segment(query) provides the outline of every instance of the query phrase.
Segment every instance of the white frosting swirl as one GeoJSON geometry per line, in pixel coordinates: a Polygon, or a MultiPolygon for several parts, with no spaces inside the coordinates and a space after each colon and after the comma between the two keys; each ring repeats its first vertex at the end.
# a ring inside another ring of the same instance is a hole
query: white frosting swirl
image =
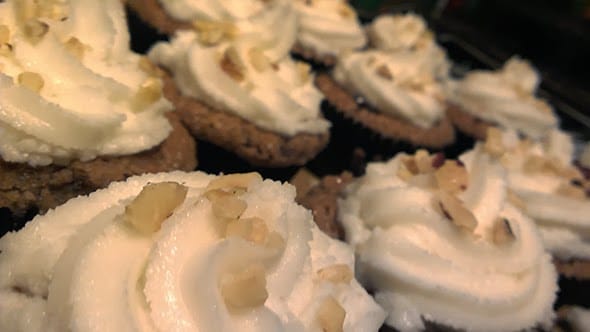
{"type": "Polygon", "coordinates": [[[347,246],[326,236],[313,223],[311,213],[294,203],[295,191],[291,186],[259,179],[251,181],[246,190],[237,194],[248,205],[240,218],[259,217],[270,231],[279,234],[284,240],[284,246],[269,247],[250,242],[239,236],[220,236],[219,219],[214,216],[211,202],[203,196],[206,187],[214,177],[201,173],[175,173],[136,177],[110,186],[87,197],[79,197],[31,221],[21,231],[8,234],[0,240],[0,302],[0,329],[4,331],[233,331],[320,331],[317,315],[323,301],[331,296],[345,311],[343,331],[377,331],[385,315],[356,281],[336,282],[321,277],[319,270],[338,264],[354,272],[354,256],[347,246]],[[180,182],[189,189],[186,199],[154,234],[141,235],[120,218],[127,205],[147,183],[180,182]],[[268,296],[262,305],[231,311],[225,303],[221,284],[229,271],[239,270],[253,263],[262,265],[268,296]],[[24,314],[9,315],[17,311],[24,314]]]}
{"type": "Polygon", "coordinates": [[[444,116],[445,106],[445,100],[442,88],[428,59],[415,52],[388,52],[377,50],[355,52],[341,57],[334,70],[334,78],[341,84],[354,93],[358,94],[364,98],[379,111],[405,120],[419,127],[428,128],[433,126],[444,116]]]}
{"type": "Polygon", "coordinates": [[[575,190],[576,186],[571,184],[572,180],[577,179],[582,186],[583,176],[572,164],[574,149],[571,137],[567,134],[556,129],[551,131],[542,141],[535,142],[520,140],[514,131],[506,131],[502,134],[503,154],[499,157],[502,163],[507,170],[510,187],[523,203],[523,212],[535,220],[538,225],[546,247],[554,255],[561,259],[579,258],[590,259],[590,200],[584,194],[584,188],[578,188],[582,197],[574,197],[568,196],[564,189],[575,190]]]}
{"type": "Polygon", "coordinates": [[[472,331],[513,331],[527,329],[550,322],[553,316],[552,305],[556,295],[556,274],[549,257],[544,251],[534,224],[506,201],[506,185],[505,174],[500,165],[491,163],[488,156],[479,151],[463,157],[469,175],[467,189],[458,194],[466,209],[470,210],[478,222],[472,233],[458,228],[436,208],[436,189],[428,186],[428,174],[416,176],[407,182],[400,177],[399,170],[406,155],[401,154],[387,162],[370,164],[365,175],[347,188],[345,198],[339,202],[339,216],[345,227],[348,242],[355,246],[359,262],[359,273],[370,287],[374,287],[376,300],[390,312],[386,322],[401,331],[418,331],[424,329],[423,319],[439,323],[453,328],[472,331]],[[510,242],[496,244],[492,232],[499,217],[507,219],[514,236],[510,242]]]}
{"type": "Polygon", "coordinates": [[[229,0],[209,0],[205,1],[183,0],[159,0],[169,15],[181,21],[200,22],[222,22],[235,26],[237,35],[254,35],[265,43],[265,54],[274,62],[286,56],[295,42],[297,31],[297,18],[293,7],[292,0],[243,0],[239,1],[229,0]]]}
{"type": "Polygon", "coordinates": [[[476,70],[469,73],[455,86],[455,93],[453,100],[465,111],[477,117],[508,129],[517,130],[534,139],[538,139],[547,134],[549,130],[557,127],[558,119],[549,105],[545,101],[533,96],[539,84],[539,76],[529,63],[514,56],[507,61],[503,67],[497,71],[476,70]]]}
{"type": "Polygon", "coordinates": [[[297,36],[297,40],[303,48],[313,50],[319,55],[337,55],[345,50],[362,48],[366,43],[367,39],[363,30],[359,23],[355,10],[349,6],[346,0],[316,0],[312,1],[302,0],[295,0],[294,6],[298,16],[299,24],[299,28],[297,36]]]}
{"type": "Polygon", "coordinates": [[[4,160],[14,162],[27,162],[32,165],[45,165],[53,163],[64,163],[77,159],[88,160],[100,155],[123,155],[137,153],[157,145],[167,137],[172,128],[163,114],[171,109],[171,104],[161,96],[161,83],[138,67],[140,57],[129,50],[129,39],[121,1],[70,0],[62,2],[7,1],[0,3],[0,15],[2,19],[2,29],[8,30],[8,37],[0,46],[4,50],[0,54],[0,154],[4,160]],[[42,80],[42,88],[38,92],[19,83],[20,74],[31,77],[36,82],[42,80]],[[40,8],[51,9],[50,13],[42,12],[40,8]],[[75,52],[83,53],[79,58],[75,52]],[[35,17],[35,8],[39,8],[35,17]],[[44,36],[44,27],[48,28],[44,36]]]}
{"type": "Polygon", "coordinates": [[[196,98],[215,108],[233,113],[249,121],[262,128],[290,136],[300,133],[324,133],[329,129],[329,123],[321,117],[319,108],[322,96],[313,83],[313,79],[308,68],[286,57],[275,64],[263,54],[264,47],[257,38],[240,38],[230,43],[225,43],[211,47],[205,46],[198,42],[196,34],[186,31],[177,33],[170,43],[159,43],[149,53],[150,58],[170,70],[173,74],[176,85],[183,94],[196,98]],[[225,55],[239,73],[240,78],[232,77],[221,65],[225,55]]]}

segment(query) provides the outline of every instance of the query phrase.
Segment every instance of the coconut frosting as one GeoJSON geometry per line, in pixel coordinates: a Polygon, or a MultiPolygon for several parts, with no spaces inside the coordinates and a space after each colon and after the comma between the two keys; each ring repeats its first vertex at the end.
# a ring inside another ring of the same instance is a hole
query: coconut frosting
{"type": "Polygon", "coordinates": [[[485,143],[480,144],[489,153],[497,157],[507,170],[510,190],[515,194],[516,205],[526,214],[535,220],[538,225],[546,247],[554,255],[561,259],[581,258],[590,259],[590,200],[585,193],[590,185],[580,172],[572,163],[574,152],[574,147],[571,136],[559,130],[552,130],[542,141],[533,141],[526,139],[520,139],[514,131],[491,130],[485,143]]]}
{"type": "Polygon", "coordinates": [[[429,128],[433,126],[444,116],[445,106],[445,99],[442,86],[429,59],[421,56],[415,52],[389,52],[378,50],[369,50],[350,53],[341,57],[334,70],[334,78],[351,92],[360,95],[380,112],[403,119],[417,126],[424,128],[429,128]]]}
{"type": "Polygon", "coordinates": [[[400,154],[386,162],[369,164],[365,175],[347,188],[343,199],[339,200],[339,217],[345,228],[347,241],[356,249],[360,277],[368,288],[375,290],[375,298],[389,313],[386,323],[401,331],[417,331],[424,330],[426,320],[460,330],[477,331],[517,331],[550,324],[553,317],[552,304],[556,297],[556,273],[533,222],[507,201],[506,175],[499,163],[492,163],[486,153],[475,151],[462,157],[460,162],[449,160],[443,161],[440,155],[431,156],[421,149],[415,156],[400,154]]]}
{"type": "Polygon", "coordinates": [[[468,73],[454,88],[453,102],[459,105],[463,111],[467,112],[479,118],[493,123],[510,130],[516,130],[534,139],[541,138],[558,125],[558,119],[549,104],[545,101],[536,97],[535,93],[538,87],[540,79],[538,74],[528,62],[517,57],[512,57],[498,71],[476,70],[468,73]]]}
{"type": "Polygon", "coordinates": [[[297,13],[299,26],[298,28],[297,41],[303,48],[312,50],[319,55],[337,55],[346,50],[357,49],[362,48],[366,43],[367,39],[358,19],[356,12],[345,0],[316,0],[312,1],[302,0],[295,0],[294,7],[297,13]]]}
{"type": "Polygon", "coordinates": [[[16,331],[323,331],[338,328],[343,331],[377,331],[386,316],[354,278],[354,259],[352,251],[345,244],[329,238],[316,227],[309,211],[294,203],[295,189],[289,185],[262,179],[255,173],[216,177],[200,173],[173,172],[130,178],[87,196],[76,198],[27,224],[24,229],[8,234],[0,240],[0,291],[0,330],[16,331]],[[162,194],[162,188],[174,189],[162,194]]]}
{"type": "Polygon", "coordinates": [[[289,136],[301,133],[325,133],[330,125],[320,114],[319,106],[323,96],[315,86],[309,66],[286,57],[274,63],[266,54],[264,45],[257,36],[242,37],[232,41],[211,46],[199,42],[198,35],[189,31],[182,31],[177,33],[170,43],[159,43],[148,53],[151,59],[171,71],[177,86],[183,94],[196,98],[215,108],[233,113],[265,129],[289,136]]]}
{"type": "Polygon", "coordinates": [[[101,1],[71,0],[67,1],[5,1],[0,4],[0,120],[0,154],[5,161],[26,162],[34,166],[68,162],[76,159],[87,160],[103,155],[123,155],[136,153],[158,145],[168,136],[172,128],[163,114],[173,107],[162,95],[160,80],[146,70],[140,70],[147,60],[130,51],[128,34],[122,4],[116,0],[101,1]]]}

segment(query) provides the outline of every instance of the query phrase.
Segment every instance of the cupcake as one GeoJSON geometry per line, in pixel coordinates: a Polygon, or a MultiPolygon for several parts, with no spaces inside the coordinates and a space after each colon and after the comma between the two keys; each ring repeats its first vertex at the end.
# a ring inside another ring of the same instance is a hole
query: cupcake
{"type": "Polygon", "coordinates": [[[153,74],[149,60],[129,51],[129,40],[122,6],[119,1],[111,0],[92,5],[84,1],[71,0],[59,2],[45,1],[39,2],[7,1],[0,3],[0,14],[3,19],[0,34],[0,208],[7,208],[19,215],[32,207],[44,211],[80,194],[87,193],[130,175],[177,169],[192,170],[196,166],[194,141],[171,112],[172,104],[162,96],[162,80],[153,74]]]}
{"type": "Polygon", "coordinates": [[[296,43],[293,49],[294,53],[313,63],[329,67],[334,65],[339,54],[351,50],[361,49],[366,45],[367,39],[356,13],[346,0],[294,0],[294,7],[298,20],[298,29],[296,43]]]}
{"type": "Polygon", "coordinates": [[[325,236],[314,224],[310,212],[294,203],[295,190],[289,185],[263,179],[255,173],[214,176],[199,172],[191,173],[174,172],[134,177],[88,195],[76,198],[42,216],[38,216],[20,231],[8,234],[0,240],[0,269],[8,273],[0,274],[0,329],[4,331],[127,330],[152,331],[377,331],[386,315],[354,278],[354,255],[348,246],[325,236]]]}
{"type": "Polygon", "coordinates": [[[557,276],[549,255],[545,252],[535,224],[507,201],[507,177],[500,164],[492,161],[488,155],[479,151],[462,156],[460,160],[444,160],[440,154],[432,155],[420,149],[415,155],[400,154],[386,162],[369,164],[366,174],[348,186],[339,202],[339,218],[344,227],[347,240],[356,250],[359,279],[374,292],[375,299],[388,313],[386,324],[400,331],[421,331],[430,325],[442,326],[446,329],[465,331],[518,331],[550,327],[555,316],[552,307],[557,292],[557,276]]]}
{"type": "MultiPolygon", "coordinates": [[[[386,150],[377,152],[391,156],[400,142],[413,146],[421,146],[433,149],[440,149],[454,142],[454,130],[446,114],[447,105],[444,83],[448,76],[448,63],[443,52],[433,51],[439,50],[428,30],[417,32],[410,30],[418,35],[410,46],[402,48],[389,47],[387,43],[373,42],[375,46],[366,50],[348,53],[341,56],[331,75],[325,74],[318,75],[316,83],[329,102],[329,106],[325,110],[328,118],[336,124],[345,125],[344,136],[351,132],[358,133],[354,138],[356,144],[369,150],[383,146],[386,150]]],[[[420,20],[417,16],[408,16],[379,18],[368,28],[373,34],[389,35],[388,25],[378,24],[384,21],[404,19],[420,20]]]]}
{"type": "Polygon", "coordinates": [[[475,70],[469,73],[454,85],[452,99],[453,106],[449,110],[449,115],[459,130],[474,138],[481,140],[485,139],[486,129],[492,126],[517,131],[521,134],[533,139],[539,139],[558,126],[558,119],[551,107],[547,102],[535,96],[540,80],[539,74],[535,70],[528,62],[517,57],[511,57],[501,69],[495,71],[485,70],[475,70]]]}
{"type": "Polygon", "coordinates": [[[265,5],[263,12],[251,19],[238,19],[234,22],[217,21],[201,23],[195,31],[178,31],[170,41],[157,43],[149,52],[149,57],[168,72],[171,78],[165,81],[165,93],[179,111],[181,119],[198,139],[209,142],[233,153],[252,165],[264,167],[284,167],[304,164],[320,152],[328,142],[330,124],[321,115],[319,106],[323,97],[314,85],[308,65],[294,61],[288,56],[290,35],[282,35],[283,27],[291,24],[290,19],[282,17],[289,13],[284,2],[276,1],[265,5]]]}
{"type": "Polygon", "coordinates": [[[510,193],[514,204],[537,223],[545,245],[553,257],[559,272],[565,276],[590,279],[590,200],[589,195],[590,183],[573,163],[574,148],[570,135],[554,129],[541,141],[535,141],[520,138],[515,131],[501,131],[497,129],[490,129],[485,142],[478,144],[478,148],[498,159],[507,170],[510,193]]]}

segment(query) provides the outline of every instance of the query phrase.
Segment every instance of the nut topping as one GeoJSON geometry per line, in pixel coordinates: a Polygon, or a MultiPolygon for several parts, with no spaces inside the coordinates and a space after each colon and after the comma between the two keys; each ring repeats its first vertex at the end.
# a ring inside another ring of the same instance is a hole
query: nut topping
{"type": "Polygon", "coordinates": [[[216,45],[220,43],[226,39],[233,39],[237,35],[238,31],[236,26],[231,23],[227,22],[222,22],[201,20],[197,20],[192,22],[193,27],[198,33],[198,38],[201,43],[208,46],[212,46],[216,45]]]}
{"type": "Polygon", "coordinates": [[[382,64],[376,68],[376,74],[380,77],[385,79],[389,81],[391,81],[393,80],[393,76],[391,72],[388,67],[384,64],[382,64]]]}
{"type": "Polygon", "coordinates": [[[449,219],[458,227],[470,232],[474,231],[477,226],[477,221],[471,211],[464,207],[463,202],[456,197],[446,192],[441,191],[438,196],[438,204],[441,210],[445,217],[449,219]]]}
{"type": "Polygon", "coordinates": [[[250,242],[260,245],[264,245],[267,241],[269,235],[269,231],[264,220],[256,217],[249,218],[237,219],[233,220],[227,224],[226,232],[226,236],[238,236],[243,238],[250,242]]]}
{"type": "Polygon", "coordinates": [[[338,12],[341,17],[346,18],[353,18],[355,15],[355,13],[353,9],[346,3],[341,3],[338,8],[338,12]]]}
{"type": "Polygon", "coordinates": [[[217,218],[226,219],[235,219],[239,217],[247,208],[247,203],[233,195],[228,195],[219,197],[212,201],[212,209],[213,213],[217,218]]]}
{"type": "Polygon", "coordinates": [[[486,139],[484,149],[487,153],[494,157],[499,157],[505,152],[505,148],[503,143],[501,130],[495,127],[489,127],[486,134],[486,139]]]}
{"type": "Polygon", "coordinates": [[[65,47],[67,51],[76,57],[77,59],[82,60],[86,49],[86,46],[75,37],[70,37],[64,44],[65,47]]]}
{"type": "Polygon", "coordinates": [[[344,264],[334,264],[336,265],[329,266],[321,269],[317,272],[320,279],[326,280],[335,283],[349,283],[353,278],[353,274],[351,270],[348,265],[344,264]]]}
{"type": "Polygon", "coordinates": [[[210,182],[206,188],[207,191],[218,189],[229,189],[234,188],[247,189],[252,183],[262,181],[262,177],[257,172],[253,172],[249,173],[233,174],[221,176],[214,179],[210,182]]]}
{"type": "Polygon", "coordinates": [[[509,219],[503,218],[498,218],[495,223],[493,227],[493,242],[498,245],[500,245],[508,243],[516,238],[508,220],[509,219]]]}
{"type": "Polygon", "coordinates": [[[303,62],[296,62],[296,69],[298,73],[301,80],[301,85],[306,84],[310,79],[310,65],[303,62]]]}
{"type": "Polygon", "coordinates": [[[267,70],[271,68],[271,64],[270,61],[262,51],[257,47],[254,47],[250,49],[248,53],[250,61],[252,65],[258,72],[262,72],[267,70]]]}
{"type": "Polygon", "coordinates": [[[44,85],[44,81],[42,77],[38,73],[30,72],[23,72],[18,75],[17,80],[20,85],[25,87],[35,92],[39,93],[43,87],[44,85]]]}
{"type": "Polygon", "coordinates": [[[316,317],[319,324],[323,332],[342,332],[346,313],[344,309],[338,302],[338,301],[331,296],[329,296],[321,304],[316,317]]]}
{"type": "Polygon", "coordinates": [[[245,72],[246,68],[241,61],[238,51],[235,47],[228,47],[224,52],[220,62],[220,65],[223,71],[231,77],[234,81],[240,82],[245,79],[245,72]]]}
{"type": "Polygon", "coordinates": [[[435,177],[439,188],[453,194],[466,190],[468,183],[469,179],[466,168],[455,161],[451,160],[446,160],[442,166],[435,171],[435,177]]]}
{"type": "Polygon", "coordinates": [[[164,76],[164,74],[162,70],[157,66],[150,61],[146,56],[141,56],[138,62],[138,66],[140,70],[151,76],[158,77],[160,78],[164,76]]]}
{"type": "Polygon", "coordinates": [[[147,235],[151,234],[159,230],[163,221],[170,216],[175,209],[182,204],[186,197],[189,188],[175,182],[163,182],[159,183],[151,183],[146,185],[138,195],[130,204],[126,206],[123,221],[142,234],[147,235]]]}
{"type": "Polygon", "coordinates": [[[237,273],[228,275],[223,277],[220,283],[221,293],[227,306],[231,309],[244,309],[257,307],[263,305],[268,297],[268,293],[266,289],[266,277],[264,267],[260,264],[254,264],[237,273]]]}
{"type": "Polygon", "coordinates": [[[1,56],[5,56],[7,57],[12,55],[13,48],[11,44],[9,43],[3,43],[5,44],[0,44],[0,54],[1,56]]]}
{"type": "Polygon", "coordinates": [[[135,111],[139,112],[143,110],[160,99],[162,96],[162,92],[163,86],[162,82],[159,78],[155,77],[149,77],[141,84],[136,93],[134,97],[132,106],[135,111]]]}
{"type": "Polygon", "coordinates": [[[24,24],[23,29],[24,34],[31,43],[36,44],[42,40],[44,36],[48,33],[49,29],[49,25],[44,22],[40,21],[36,19],[30,19],[24,24]]]}

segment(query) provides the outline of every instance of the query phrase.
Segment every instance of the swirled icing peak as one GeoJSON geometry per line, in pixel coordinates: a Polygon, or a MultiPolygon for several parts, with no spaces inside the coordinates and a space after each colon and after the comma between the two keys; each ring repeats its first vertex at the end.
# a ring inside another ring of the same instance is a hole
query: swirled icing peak
{"type": "Polygon", "coordinates": [[[519,331],[550,323],[553,316],[552,305],[556,295],[556,273],[548,255],[544,252],[541,240],[533,223],[507,202],[507,185],[504,171],[499,164],[490,162],[490,157],[481,151],[475,151],[462,157],[461,161],[447,160],[441,155],[431,155],[420,149],[415,155],[401,154],[387,162],[370,164],[365,175],[347,188],[344,198],[339,203],[339,216],[345,228],[347,240],[356,248],[360,277],[368,287],[375,289],[375,298],[389,313],[386,323],[401,331],[416,331],[424,329],[424,319],[456,329],[472,331],[519,331]]]}
{"type": "Polygon", "coordinates": [[[507,170],[509,183],[515,205],[537,222],[546,247],[554,255],[563,260],[574,258],[590,259],[590,200],[588,196],[590,183],[577,168],[572,164],[574,149],[571,137],[562,131],[552,130],[542,141],[533,141],[529,139],[522,139],[513,131],[501,131],[497,129],[488,130],[486,142],[479,144],[489,154],[500,161],[507,170]]]}
{"type": "Polygon", "coordinates": [[[297,41],[303,48],[312,50],[319,55],[336,55],[345,50],[358,49],[363,47],[366,43],[367,39],[358,19],[357,15],[354,9],[350,6],[346,0],[295,0],[294,7],[298,16],[299,25],[297,37],[297,41]]]}
{"type": "Polygon", "coordinates": [[[239,38],[231,42],[212,46],[202,45],[194,33],[189,31],[183,31],[177,33],[170,43],[159,43],[149,53],[150,59],[172,71],[177,86],[183,94],[196,98],[215,108],[235,114],[262,128],[289,136],[304,132],[317,134],[326,132],[329,126],[328,122],[321,117],[319,109],[322,95],[313,84],[313,78],[308,66],[286,57],[276,63],[266,55],[264,45],[257,37],[239,38]]]}
{"type": "Polygon", "coordinates": [[[540,79],[538,74],[528,62],[517,57],[511,57],[502,68],[496,71],[476,70],[469,73],[456,85],[453,100],[465,111],[477,117],[505,128],[518,131],[534,139],[540,139],[552,129],[557,128],[558,120],[552,109],[544,100],[537,98],[535,94],[540,79]]]}
{"type": "Polygon", "coordinates": [[[5,1],[0,4],[0,101],[0,154],[4,160],[14,162],[27,162],[32,165],[43,165],[66,162],[77,159],[88,160],[100,155],[121,155],[137,153],[157,145],[166,138],[172,128],[163,114],[171,109],[171,105],[162,95],[160,79],[144,69],[149,68],[149,63],[129,50],[129,39],[121,1],[70,0],[66,1],[5,1]]]}
{"type": "Polygon", "coordinates": [[[84,197],[77,198],[35,219],[19,232],[8,234],[0,240],[0,266],[3,272],[0,278],[0,329],[12,331],[363,331],[377,331],[385,315],[354,278],[354,260],[352,251],[343,243],[330,239],[315,226],[310,212],[294,203],[295,191],[291,186],[264,180],[256,173],[227,175],[217,177],[204,174],[178,172],[135,177],[84,197]]]}

